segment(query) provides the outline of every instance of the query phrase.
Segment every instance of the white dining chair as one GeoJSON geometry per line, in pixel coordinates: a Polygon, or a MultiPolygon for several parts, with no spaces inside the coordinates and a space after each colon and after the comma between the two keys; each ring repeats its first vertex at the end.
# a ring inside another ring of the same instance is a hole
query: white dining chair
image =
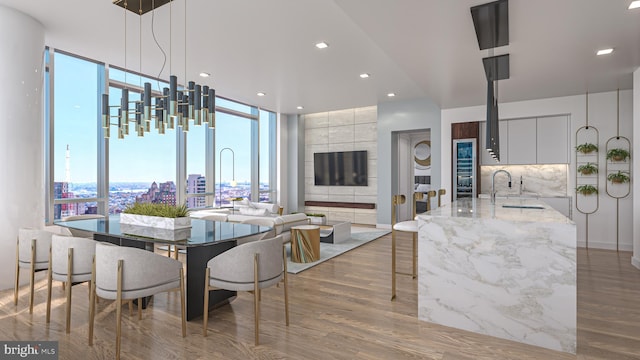
{"type": "Polygon", "coordinates": [[[49,269],[49,258],[51,242],[53,233],[45,230],[26,228],[19,228],[16,249],[15,285],[14,290],[14,305],[17,305],[19,293],[19,277],[21,268],[29,269],[30,283],[29,308],[29,313],[33,313],[34,300],[35,272],[49,269]]]}
{"type": "Polygon", "coordinates": [[[121,341],[121,325],[122,301],[138,299],[138,317],[141,317],[142,298],[179,288],[180,294],[182,326],[182,336],[186,337],[184,274],[182,263],[174,259],[162,256],[146,250],[103,243],[98,243],[96,247],[95,262],[93,274],[90,304],[89,337],[89,345],[93,345],[93,335],[95,316],[95,297],[116,301],[116,359],[120,359],[121,341]]]}
{"type": "Polygon", "coordinates": [[[73,285],[86,282],[90,282],[92,274],[92,268],[97,241],[85,238],[53,235],[51,243],[51,254],[49,258],[48,286],[46,316],[46,322],[50,323],[52,287],[52,280],[61,281],[66,285],[66,333],[70,333],[72,289],[73,285]]]}
{"type": "Polygon", "coordinates": [[[286,262],[286,252],[283,246],[281,236],[273,238],[245,243],[232,248],[214,257],[208,262],[205,273],[203,335],[207,337],[209,292],[218,289],[237,291],[248,291],[254,294],[254,327],[255,345],[259,345],[259,331],[260,303],[259,299],[261,289],[277,285],[284,277],[284,297],[286,325],[289,326],[288,295],[288,288],[286,262]]]}

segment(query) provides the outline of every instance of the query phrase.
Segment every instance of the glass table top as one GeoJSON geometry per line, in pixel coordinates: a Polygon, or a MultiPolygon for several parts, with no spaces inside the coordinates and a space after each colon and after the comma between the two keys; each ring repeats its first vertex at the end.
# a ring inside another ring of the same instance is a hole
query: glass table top
{"type": "Polygon", "coordinates": [[[106,235],[149,242],[176,244],[187,246],[204,246],[216,243],[233,240],[270,231],[271,227],[228,222],[221,222],[191,218],[191,228],[172,230],[125,224],[120,224],[120,215],[111,215],[103,219],[88,219],[68,221],[57,221],[53,223],[59,226],[106,235]]]}

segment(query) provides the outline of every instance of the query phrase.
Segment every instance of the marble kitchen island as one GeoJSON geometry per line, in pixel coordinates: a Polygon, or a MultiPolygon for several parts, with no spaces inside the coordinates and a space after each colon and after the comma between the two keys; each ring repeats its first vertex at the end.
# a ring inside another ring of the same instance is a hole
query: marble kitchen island
{"type": "Polygon", "coordinates": [[[418,315],[421,320],[488,335],[575,354],[576,345],[576,226],[571,220],[539,200],[531,199],[497,199],[495,206],[487,199],[460,200],[418,216],[419,230],[418,263],[418,315]],[[544,209],[524,208],[507,208],[502,206],[540,206],[544,209]]]}

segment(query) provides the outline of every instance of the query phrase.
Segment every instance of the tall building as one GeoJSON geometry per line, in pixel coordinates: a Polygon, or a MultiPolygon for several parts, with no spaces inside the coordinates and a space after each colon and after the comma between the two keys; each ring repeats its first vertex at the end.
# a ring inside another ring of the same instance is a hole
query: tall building
{"type": "Polygon", "coordinates": [[[159,203],[171,205],[176,205],[176,188],[173,180],[158,184],[154,181],[151,186],[147,192],[136,197],[136,202],[149,203],[159,203]]]}
{"type": "MultiPolygon", "coordinates": [[[[197,194],[202,193],[203,195],[206,191],[206,181],[205,177],[199,174],[189,174],[187,181],[187,194],[197,194]]],[[[187,200],[187,204],[188,208],[195,208],[202,207],[206,206],[206,201],[204,196],[200,197],[189,197],[187,200]]]]}

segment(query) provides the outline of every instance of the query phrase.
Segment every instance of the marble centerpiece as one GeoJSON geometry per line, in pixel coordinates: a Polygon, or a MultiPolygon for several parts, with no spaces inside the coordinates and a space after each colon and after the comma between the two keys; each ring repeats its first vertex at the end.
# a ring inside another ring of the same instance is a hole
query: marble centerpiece
{"type": "Polygon", "coordinates": [[[540,200],[526,199],[498,199],[493,206],[488,198],[456,201],[418,217],[419,225],[419,292],[418,313],[421,320],[570,353],[576,353],[576,228],[573,222],[540,200]],[[501,205],[540,206],[544,209],[505,208],[501,205]]]}

